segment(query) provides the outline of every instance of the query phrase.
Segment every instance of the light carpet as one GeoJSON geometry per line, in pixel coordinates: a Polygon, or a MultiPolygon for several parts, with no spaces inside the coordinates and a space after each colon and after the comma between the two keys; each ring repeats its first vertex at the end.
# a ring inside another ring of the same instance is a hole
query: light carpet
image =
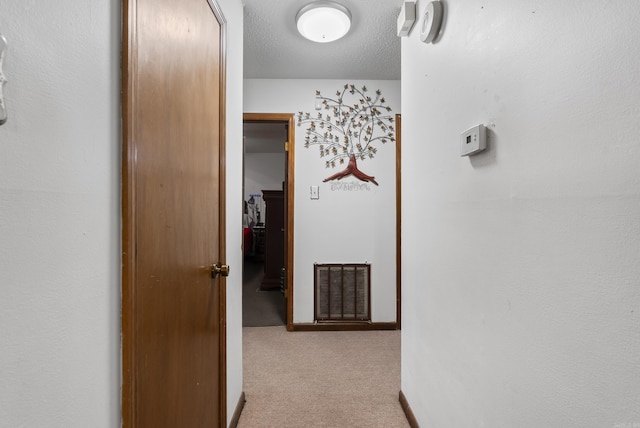
{"type": "Polygon", "coordinates": [[[398,400],[400,385],[400,331],[289,332],[283,327],[244,327],[243,340],[244,389],[247,400],[238,424],[238,428],[305,428],[309,427],[336,428],[404,428],[409,426],[398,400]]]}

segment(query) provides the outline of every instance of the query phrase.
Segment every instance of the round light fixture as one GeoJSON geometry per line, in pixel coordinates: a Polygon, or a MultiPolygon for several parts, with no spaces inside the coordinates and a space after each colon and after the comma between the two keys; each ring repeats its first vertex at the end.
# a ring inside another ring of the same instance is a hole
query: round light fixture
{"type": "Polygon", "coordinates": [[[296,16],[296,21],[298,30],[302,36],[312,41],[320,43],[327,43],[337,40],[346,35],[350,28],[351,22],[351,13],[347,8],[337,3],[329,1],[317,1],[307,5],[300,9],[296,16]]]}

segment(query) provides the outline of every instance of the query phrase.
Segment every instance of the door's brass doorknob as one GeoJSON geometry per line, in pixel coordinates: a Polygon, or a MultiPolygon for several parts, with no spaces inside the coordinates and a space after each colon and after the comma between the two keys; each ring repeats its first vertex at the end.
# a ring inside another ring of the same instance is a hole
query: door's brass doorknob
{"type": "Polygon", "coordinates": [[[227,265],[218,263],[211,266],[211,278],[215,278],[219,275],[223,276],[224,277],[228,277],[230,272],[230,267],[227,265]]]}

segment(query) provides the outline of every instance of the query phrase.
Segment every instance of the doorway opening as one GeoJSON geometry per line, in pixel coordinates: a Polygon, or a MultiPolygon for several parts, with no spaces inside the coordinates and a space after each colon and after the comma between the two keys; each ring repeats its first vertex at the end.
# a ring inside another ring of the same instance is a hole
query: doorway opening
{"type": "Polygon", "coordinates": [[[243,327],[285,325],[291,330],[293,314],[293,168],[294,114],[266,114],[246,113],[243,122],[243,139],[244,143],[243,178],[243,327]]]}

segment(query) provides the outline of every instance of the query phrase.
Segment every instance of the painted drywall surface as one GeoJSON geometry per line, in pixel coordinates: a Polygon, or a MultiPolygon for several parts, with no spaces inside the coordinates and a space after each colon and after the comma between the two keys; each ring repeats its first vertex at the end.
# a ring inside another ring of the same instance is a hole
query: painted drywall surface
{"type": "Polygon", "coordinates": [[[243,8],[241,0],[217,0],[226,21],[226,59],[227,63],[226,84],[226,208],[226,261],[231,269],[230,276],[226,279],[227,303],[227,421],[231,420],[242,392],[242,231],[242,167],[243,151],[242,136],[243,48],[243,8]]]}
{"type": "Polygon", "coordinates": [[[9,45],[4,71],[9,82],[5,87],[5,99],[9,113],[8,123],[0,127],[0,237],[0,427],[114,427],[120,424],[120,154],[121,149],[119,100],[120,2],[115,0],[62,0],[57,2],[5,1],[0,4],[0,32],[7,38],[9,45]]]}
{"type": "Polygon", "coordinates": [[[282,190],[285,173],[285,152],[280,153],[245,153],[245,181],[244,198],[248,201],[251,195],[260,195],[260,198],[254,198],[256,207],[258,207],[261,214],[261,221],[265,221],[265,207],[262,195],[262,190],[282,190]]]}
{"type": "MultiPolygon", "coordinates": [[[[295,156],[294,239],[294,322],[299,323],[313,322],[313,263],[372,263],[371,313],[374,322],[395,322],[395,297],[396,289],[394,264],[395,256],[395,144],[381,145],[375,158],[358,164],[365,173],[375,176],[380,186],[369,184],[366,189],[356,191],[338,190],[334,183],[363,183],[351,177],[338,182],[322,183],[323,179],[340,170],[327,169],[319,155],[317,147],[304,148],[305,125],[296,128],[295,156]],[[320,200],[310,200],[310,189],[312,185],[319,186],[320,200]]],[[[296,113],[300,111],[315,114],[315,91],[319,90],[325,95],[332,95],[346,83],[353,83],[359,87],[366,86],[370,91],[381,90],[394,114],[400,113],[400,81],[292,80],[246,79],[244,90],[244,112],[266,113],[296,113]]]]}
{"type": "Polygon", "coordinates": [[[640,155],[640,44],[640,4],[630,0],[615,2],[603,7],[602,2],[570,0],[559,2],[488,0],[480,2],[444,2],[446,24],[440,40],[431,46],[421,43],[416,29],[402,44],[403,176],[403,282],[402,387],[421,427],[628,427],[640,425],[640,155]],[[489,126],[489,151],[471,158],[459,157],[459,133],[480,122],[489,126]]]}
{"type": "MultiPolygon", "coordinates": [[[[0,365],[3,369],[0,385],[0,425],[10,427],[28,426],[111,427],[120,425],[120,304],[120,150],[120,1],[66,0],[54,3],[8,2],[0,3],[0,32],[8,39],[10,47],[4,70],[9,82],[4,89],[10,120],[0,128],[0,282],[3,297],[0,301],[0,365]]],[[[227,184],[227,236],[241,228],[242,136],[242,66],[242,6],[240,0],[218,0],[227,21],[227,184]]],[[[227,364],[228,417],[232,415],[242,390],[241,275],[232,275],[227,280],[227,364]]],[[[227,239],[227,262],[236,268],[242,265],[240,241],[227,239]]]]}

